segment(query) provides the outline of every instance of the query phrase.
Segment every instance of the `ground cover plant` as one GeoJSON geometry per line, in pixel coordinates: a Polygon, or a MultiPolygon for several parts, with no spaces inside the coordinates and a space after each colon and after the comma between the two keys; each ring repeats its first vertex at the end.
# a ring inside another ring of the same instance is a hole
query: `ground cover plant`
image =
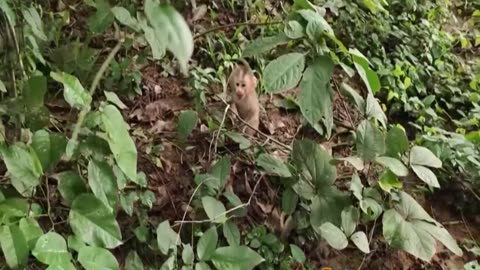
{"type": "Polygon", "coordinates": [[[480,221],[479,84],[480,2],[439,0],[411,1],[356,0],[234,1],[82,0],[34,1],[7,0],[0,2],[0,122],[0,240],[2,269],[196,269],[368,269],[478,269],[480,221]],[[240,59],[245,59],[255,71],[261,108],[260,127],[254,138],[237,129],[241,120],[229,104],[227,76],[240,59]]]}

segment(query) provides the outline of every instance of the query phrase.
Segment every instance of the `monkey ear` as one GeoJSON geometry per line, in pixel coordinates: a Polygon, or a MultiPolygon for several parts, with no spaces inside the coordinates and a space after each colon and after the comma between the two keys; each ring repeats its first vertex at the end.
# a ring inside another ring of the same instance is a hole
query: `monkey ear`
{"type": "Polygon", "coordinates": [[[252,73],[251,75],[251,79],[253,87],[254,88],[258,87],[257,86],[257,80],[256,76],[252,73]]]}

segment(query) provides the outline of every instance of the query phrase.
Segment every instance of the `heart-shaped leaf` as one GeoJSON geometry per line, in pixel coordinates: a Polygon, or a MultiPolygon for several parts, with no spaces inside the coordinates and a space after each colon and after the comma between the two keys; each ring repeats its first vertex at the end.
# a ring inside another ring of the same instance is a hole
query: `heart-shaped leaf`
{"type": "Polygon", "coordinates": [[[34,256],[41,262],[48,265],[65,264],[71,260],[71,255],[67,249],[67,244],[64,238],[60,235],[54,232],[50,232],[43,235],[37,240],[35,247],[32,251],[33,256],[34,256]]]}
{"type": "Polygon", "coordinates": [[[254,251],[248,247],[244,246],[230,246],[226,247],[221,247],[216,250],[211,259],[212,262],[216,269],[224,269],[247,270],[252,270],[256,266],[263,262],[264,260],[261,256],[254,251]]]}
{"type": "Polygon", "coordinates": [[[300,81],[305,64],[305,55],[300,53],[291,53],[283,55],[272,61],[267,65],[264,71],[264,80],[265,90],[271,93],[275,93],[290,89],[296,87],[299,81],[300,81]]]}
{"type": "Polygon", "coordinates": [[[78,262],[87,270],[118,270],[119,266],[118,262],[113,254],[108,250],[103,248],[97,247],[91,247],[85,246],[80,249],[78,256],[78,262]]]}

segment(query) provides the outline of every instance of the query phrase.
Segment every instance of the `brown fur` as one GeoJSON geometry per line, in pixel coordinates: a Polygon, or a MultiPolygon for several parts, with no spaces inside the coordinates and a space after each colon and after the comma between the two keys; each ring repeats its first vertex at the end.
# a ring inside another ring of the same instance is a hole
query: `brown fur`
{"type": "Polygon", "coordinates": [[[243,120],[251,125],[254,129],[247,126],[244,128],[244,132],[252,136],[256,134],[256,128],[258,131],[259,123],[259,117],[260,109],[257,94],[256,92],[257,80],[246,60],[241,60],[242,64],[240,65],[237,64],[228,78],[228,83],[231,91],[233,102],[239,115],[243,120]]]}

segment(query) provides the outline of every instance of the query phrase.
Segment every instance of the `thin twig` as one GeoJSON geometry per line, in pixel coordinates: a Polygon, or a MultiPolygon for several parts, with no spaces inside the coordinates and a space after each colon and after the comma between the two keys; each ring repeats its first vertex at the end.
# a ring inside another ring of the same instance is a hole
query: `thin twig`
{"type": "MultiPolygon", "coordinates": [[[[120,40],[107,57],[96,74],[89,91],[90,96],[94,96],[93,95],[104,73],[116,54],[120,49],[124,41],[120,40]]],[[[76,143],[78,139],[79,132],[83,124],[84,119],[90,110],[90,105],[83,107],[79,114],[78,119],[75,126],[72,134],[71,141],[76,143]]]]}
{"type": "Polygon", "coordinates": [[[184,219],[181,221],[176,221],[173,223],[178,224],[189,224],[197,224],[210,223],[212,222],[221,216],[225,216],[230,213],[241,208],[250,206],[252,200],[257,188],[259,184],[262,180],[263,178],[263,174],[257,181],[251,194],[247,202],[243,204],[241,204],[226,211],[219,214],[212,219],[199,220],[195,220],[185,221],[184,219]]]}
{"type": "MultiPolygon", "coordinates": [[[[214,153],[217,153],[218,140],[225,122],[228,111],[230,108],[230,104],[227,104],[227,106],[225,109],[223,117],[219,127],[217,131],[216,130],[216,135],[214,141],[215,141],[214,148],[214,153]]],[[[211,149],[212,143],[210,143],[209,150],[209,161],[211,158],[211,149]]]]}
{"type": "Polygon", "coordinates": [[[333,81],[335,88],[339,95],[339,97],[341,101],[342,105],[344,109],[347,114],[348,119],[352,127],[355,127],[352,116],[351,115],[346,105],[346,103],[343,97],[343,95],[340,91],[339,87],[336,81],[334,79],[333,81]]]}
{"type": "MultiPolygon", "coordinates": [[[[373,235],[375,228],[377,220],[376,218],[374,221],[374,222],[373,226],[371,230],[370,235],[368,242],[369,247],[370,246],[373,236],[373,235]]],[[[366,259],[369,254],[365,254],[363,258],[361,263],[357,269],[357,270],[361,270],[366,259]]],[[[372,252],[371,250],[370,255],[372,252]]]]}
{"type": "Polygon", "coordinates": [[[269,25],[280,24],[284,22],[282,21],[273,21],[269,22],[256,22],[258,23],[251,22],[247,22],[233,23],[225,25],[217,26],[210,29],[204,31],[193,36],[194,41],[195,40],[203,36],[216,31],[229,28],[241,26],[256,26],[269,25]]]}

